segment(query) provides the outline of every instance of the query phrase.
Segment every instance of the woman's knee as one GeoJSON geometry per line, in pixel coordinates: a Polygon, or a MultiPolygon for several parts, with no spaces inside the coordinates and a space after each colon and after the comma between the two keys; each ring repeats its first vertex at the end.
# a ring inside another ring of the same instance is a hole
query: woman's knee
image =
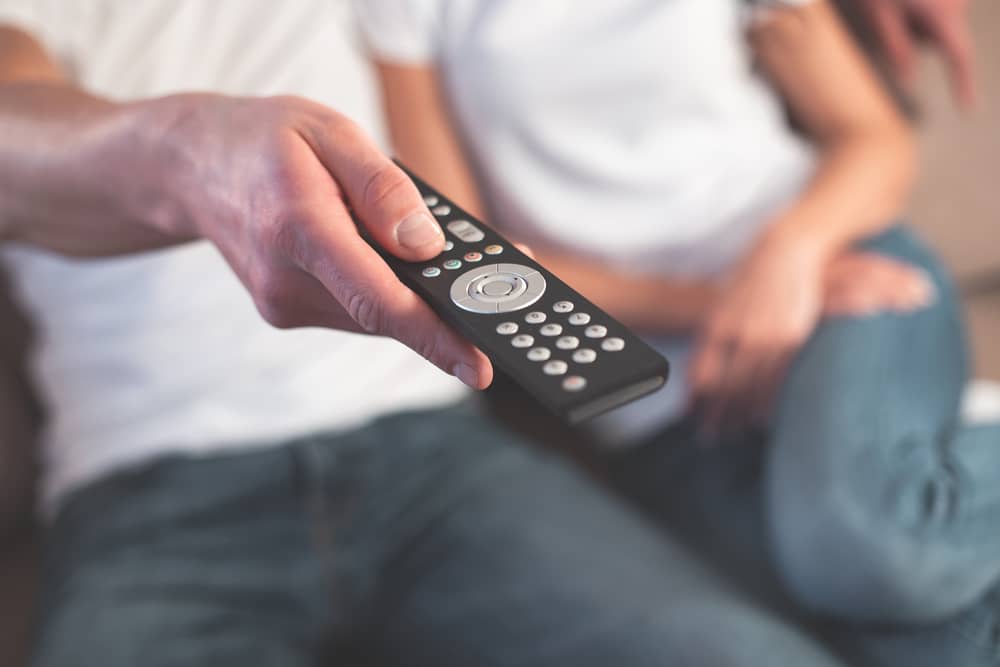
{"type": "MultiPolygon", "coordinates": [[[[864,473],[856,468],[852,476],[787,456],[785,461],[773,461],[768,472],[766,507],[770,539],[777,568],[787,590],[804,608],[852,621],[882,623],[920,623],[943,619],[976,599],[975,583],[963,572],[960,560],[951,557],[948,546],[918,538],[920,532],[903,510],[901,498],[889,498],[909,481],[883,479],[884,484],[858,484],[864,473]]],[[[917,488],[902,493],[917,493],[917,488]]]]}

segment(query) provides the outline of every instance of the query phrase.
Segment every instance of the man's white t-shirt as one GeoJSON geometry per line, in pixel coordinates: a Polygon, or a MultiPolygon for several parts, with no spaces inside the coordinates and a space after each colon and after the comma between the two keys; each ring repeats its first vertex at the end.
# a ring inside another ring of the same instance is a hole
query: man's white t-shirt
{"type": "MultiPolygon", "coordinates": [[[[461,135],[471,155],[493,223],[521,241],[580,253],[628,271],[658,272],[666,276],[714,276],[729,269],[773,216],[804,188],[814,169],[813,151],[790,130],[780,101],[755,71],[745,37],[750,4],[745,0],[615,0],[611,2],[551,0],[355,0],[361,24],[373,55],[384,62],[437,65],[461,135]]],[[[680,414],[688,397],[684,380],[691,342],[681,338],[652,341],[672,360],[673,373],[666,389],[596,422],[596,428],[613,432],[620,439],[647,432],[680,414]]],[[[800,5],[811,0],[772,0],[800,5]]]]}
{"type": "MultiPolygon", "coordinates": [[[[462,386],[395,341],[321,330],[276,331],[261,321],[248,295],[211,245],[198,243],[158,252],[106,260],[71,260],[21,246],[0,248],[0,257],[13,275],[16,292],[34,320],[37,333],[32,367],[49,415],[44,440],[44,494],[49,506],[66,492],[117,469],[173,453],[196,455],[273,444],[314,431],[351,428],[385,412],[442,405],[462,397],[462,386]]],[[[322,102],[352,117],[379,139],[384,136],[371,74],[356,37],[348,0],[0,0],[0,21],[24,27],[41,39],[84,88],[121,101],[197,89],[240,95],[298,94],[322,102]]]]}

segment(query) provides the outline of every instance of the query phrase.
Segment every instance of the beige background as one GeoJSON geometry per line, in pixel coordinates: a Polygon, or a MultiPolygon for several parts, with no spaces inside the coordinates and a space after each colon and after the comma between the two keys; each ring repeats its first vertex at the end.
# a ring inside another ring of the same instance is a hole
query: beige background
{"type": "Polygon", "coordinates": [[[1000,0],[978,0],[972,4],[972,21],[976,35],[982,96],[978,108],[972,112],[960,112],[952,103],[944,68],[936,58],[925,58],[917,84],[922,123],[921,135],[924,169],[912,209],[914,223],[938,249],[962,283],[976,282],[992,276],[993,288],[966,300],[978,374],[1000,381],[1000,177],[1000,8],[1000,0]]]}

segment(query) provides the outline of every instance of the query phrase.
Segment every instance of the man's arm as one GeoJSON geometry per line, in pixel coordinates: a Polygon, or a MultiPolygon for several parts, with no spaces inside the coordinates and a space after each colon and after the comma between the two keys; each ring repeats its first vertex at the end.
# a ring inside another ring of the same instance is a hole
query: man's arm
{"type": "Polygon", "coordinates": [[[358,232],[347,209],[349,202],[371,235],[394,254],[409,260],[426,260],[441,252],[444,236],[411,182],[351,121],[325,107],[300,98],[236,98],[205,94],[181,95],[122,104],[95,97],[66,80],[35,39],[13,29],[0,31],[0,231],[3,237],[71,255],[94,256],[134,252],[199,238],[213,241],[248,290],[265,320],[278,327],[320,326],[390,336],[405,343],[437,365],[477,389],[489,385],[493,372],[486,357],[443,324],[417,296],[405,288],[358,232]]]}

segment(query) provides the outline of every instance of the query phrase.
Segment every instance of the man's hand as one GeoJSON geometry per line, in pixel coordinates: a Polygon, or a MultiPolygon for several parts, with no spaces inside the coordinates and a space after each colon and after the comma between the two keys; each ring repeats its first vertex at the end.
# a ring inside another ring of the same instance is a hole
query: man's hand
{"type": "Polygon", "coordinates": [[[701,333],[691,375],[695,407],[707,430],[711,432],[763,422],[771,412],[773,400],[795,355],[814,330],[821,317],[861,317],[886,312],[909,313],[929,305],[935,297],[933,285],[923,271],[895,259],[864,251],[847,251],[824,264],[804,246],[763,243],[743,264],[712,310],[701,333]]]}
{"type": "Polygon", "coordinates": [[[430,260],[442,251],[445,237],[410,179],[386,157],[354,123],[324,106],[299,98],[239,99],[197,94],[149,102],[141,113],[160,115],[168,128],[162,137],[181,169],[169,178],[186,211],[191,231],[214,242],[248,290],[264,320],[279,328],[318,326],[394,337],[475,389],[490,384],[492,371],[486,357],[442,323],[429,307],[402,283],[360,235],[348,211],[348,204],[377,243],[405,260],[430,260]]]}
{"type": "Polygon", "coordinates": [[[62,82],[0,82],[0,230],[9,238],[71,255],[94,256],[135,252],[202,237],[214,243],[246,287],[264,319],[280,328],[317,326],[393,337],[474,388],[486,388],[493,378],[490,363],[482,353],[451,330],[414,293],[402,285],[381,258],[360,235],[348,211],[349,204],[372,238],[395,255],[411,261],[431,259],[443,249],[444,236],[410,179],[384,155],[354,123],[326,107],[300,98],[234,98],[216,95],[182,95],[121,105],[98,99],[62,82]]]}
{"type": "Polygon", "coordinates": [[[882,47],[900,79],[906,83],[912,79],[915,67],[916,40],[921,37],[928,40],[941,50],[948,64],[955,98],[963,105],[970,106],[975,102],[976,94],[973,42],[968,20],[968,0],[859,0],[881,42],[882,47]]]}

